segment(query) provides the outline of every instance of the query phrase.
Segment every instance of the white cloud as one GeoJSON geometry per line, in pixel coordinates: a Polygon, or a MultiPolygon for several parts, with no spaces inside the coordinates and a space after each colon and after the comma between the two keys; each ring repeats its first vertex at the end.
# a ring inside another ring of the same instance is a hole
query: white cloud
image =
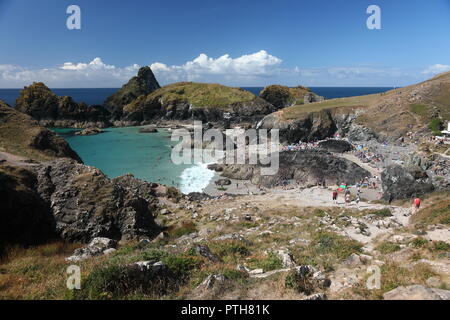
{"type": "Polygon", "coordinates": [[[228,54],[223,55],[215,59],[203,53],[196,58],[181,65],[175,65],[169,66],[161,62],[157,62],[150,65],[156,76],[168,81],[179,80],[188,80],[203,79],[209,77],[215,77],[219,76],[227,78],[231,76],[234,77],[254,78],[271,75],[278,71],[278,67],[282,62],[282,60],[269,54],[266,51],[262,50],[256,53],[233,58],[228,54]]]}
{"type": "MultiPolygon", "coordinates": [[[[426,74],[443,72],[450,69],[450,66],[437,64],[423,71],[419,69],[402,69],[385,67],[363,66],[340,66],[325,68],[309,68],[289,67],[284,65],[281,59],[263,50],[252,54],[248,54],[233,58],[228,53],[216,58],[210,57],[203,53],[191,60],[179,65],[169,65],[162,62],[156,62],[149,64],[161,85],[179,81],[219,82],[225,85],[238,86],[264,86],[275,83],[292,86],[300,85],[311,86],[401,86],[418,82],[426,79],[426,74]]],[[[38,69],[32,69],[8,64],[0,65],[0,88],[19,88],[30,84],[35,81],[43,82],[52,88],[119,87],[136,75],[140,67],[137,63],[122,67],[107,64],[98,56],[91,61],[73,62],[66,62],[54,67],[38,69]]]]}
{"type": "Polygon", "coordinates": [[[53,88],[72,87],[119,87],[137,73],[140,67],[139,65],[135,64],[121,68],[111,65],[106,64],[98,57],[87,63],[83,62],[78,63],[66,62],[60,66],[52,68],[34,69],[27,69],[22,67],[9,65],[0,65],[0,87],[5,88],[13,88],[22,87],[38,81],[43,82],[48,86],[53,88]]]}
{"type": "Polygon", "coordinates": [[[84,70],[88,69],[95,70],[103,70],[101,69],[107,70],[111,70],[115,69],[115,66],[109,65],[104,64],[101,58],[97,57],[88,64],[84,63],[80,63],[76,64],[69,62],[64,63],[62,67],[59,69],[66,70],[84,70]]]}
{"type": "Polygon", "coordinates": [[[422,71],[422,74],[438,74],[443,72],[450,71],[450,65],[437,64],[429,66],[427,69],[426,69],[422,71]]]}

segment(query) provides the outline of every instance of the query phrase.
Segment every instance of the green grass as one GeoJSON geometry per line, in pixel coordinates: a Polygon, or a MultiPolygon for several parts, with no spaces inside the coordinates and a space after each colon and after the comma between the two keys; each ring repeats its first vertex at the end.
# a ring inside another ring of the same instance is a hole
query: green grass
{"type": "Polygon", "coordinates": [[[247,244],[243,243],[242,241],[232,240],[227,240],[223,241],[214,241],[210,243],[210,248],[212,252],[221,258],[232,257],[234,258],[239,257],[245,257],[249,256],[251,252],[247,244]]]}
{"type": "Polygon", "coordinates": [[[217,84],[196,83],[190,82],[182,82],[166,86],[152,93],[149,97],[152,98],[158,97],[163,99],[164,103],[168,104],[179,101],[184,101],[189,103],[198,108],[207,107],[215,107],[224,108],[231,104],[239,102],[248,102],[254,100],[255,96],[251,93],[242,89],[229,87],[217,84]]]}
{"type": "Polygon", "coordinates": [[[421,118],[423,122],[429,122],[430,120],[430,113],[427,106],[422,104],[411,104],[410,107],[410,111],[417,115],[421,118]]]}
{"type": "Polygon", "coordinates": [[[402,249],[401,248],[398,244],[396,244],[391,242],[387,242],[387,241],[378,245],[376,248],[381,254],[388,254],[396,252],[402,249]]]}
{"type": "Polygon", "coordinates": [[[168,232],[170,237],[174,239],[193,233],[197,231],[196,225],[193,222],[189,221],[184,221],[179,224],[180,225],[170,226],[168,232]]]}
{"type": "Polygon", "coordinates": [[[419,238],[414,239],[411,243],[412,246],[416,248],[422,248],[427,246],[429,241],[422,237],[417,237],[419,238]]]}
{"type": "Polygon", "coordinates": [[[392,215],[392,213],[390,209],[386,208],[382,209],[373,211],[369,211],[366,215],[375,215],[375,216],[384,218],[385,217],[391,217],[392,215]]]}
{"type": "Polygon", "coordinates": [[[450,251],[450,244],[447,243],[443,241],[437,241],[433,243],[433,250],[436,251],[450,251]]]}
{"type": "Polygon", "coordinates": [[[304,105],[297,105],[283,109],[280,112],[281,117],[285,120],[296,119],[306,115],[312,112],[318,112],[323,110],[330,109],[348,107],[364,107],[368,106],[378,99],[381,96],[378,94],[373,94],[375,95],[370,95],[354,97],[342,98],[326,100],[322,102],[315,103],[304,105]]]}
{"type": "Polygon", "coordinates": [[[412,221],[419,226],[423,226],[435,224],[441,224],[450,225],[450,201],[449,194],[448,192],[443,195],[443,197],[435,200],[431,199],[426,201],[431,203],[430,205],[424,208],[417,213],[412,217],[412,221]]]}
{"type": "Polygon", "coordinates": [[[249,263],[249,267],[253,269],[263,269],[265,273],[266,272],[274,270],[282,269],[283,267],[282,261],[279,256],[275,253],[273,252],[269,252],[266,256],[262,258],[258,257],[250,260],[249,263]]]}
{"type": "Polygon", "coordinates": [[[431,120],[428,126],[431,131],[432,131],[434,135],[439,136],[442,134],[441,131],[443,124],[441,120],[437,118],[435,118],[431,120]]]}
{"type": "Polygon", "coordinates": [[[314,235],[311,244],[315,250],[316,254],[330,254],[334,255],[338,259],[345,259],[353,253],[360,253],[362,248],[362,244],[357,241],[334,233],[328,232],[319,232],[314,235]]]}

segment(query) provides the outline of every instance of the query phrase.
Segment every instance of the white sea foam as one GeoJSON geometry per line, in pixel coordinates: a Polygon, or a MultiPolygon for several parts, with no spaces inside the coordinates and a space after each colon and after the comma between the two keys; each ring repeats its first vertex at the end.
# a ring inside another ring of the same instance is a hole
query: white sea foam
{"type": "Polygon", "coordinates": [[[180,176],[181,180],[180,187],[180,191],[185,194],[188,194],[192,192],[202,192],[208,185],[211,180],[214,176],[215,172],[207,168],[208,164],[205,164],[197,164],[192,167],[185,169],[180,176]]]}

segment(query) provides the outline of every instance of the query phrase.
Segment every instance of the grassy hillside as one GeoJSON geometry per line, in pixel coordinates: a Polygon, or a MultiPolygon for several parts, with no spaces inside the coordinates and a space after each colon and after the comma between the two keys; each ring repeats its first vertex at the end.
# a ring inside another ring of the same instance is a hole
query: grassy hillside
{"type": "Polygon", "coordinates": [[[32,159],[38,161],[44,161],[53,159],[57,157],[64,156],[70,157],[79,160],[78,156],[68,145],[64,139],[58,136],[49,130],[38,125],[36,121],[29,116],[13,109],[0,100],[0,151],[10,153],[15,155],[32,159]]]}
{"type": "MultiPolygon", "coordinates": [[[[234,88],[216,84],[185,82],[181,82],[165,86],[148,95],[145,99],[147,101],[161,101],[163,105],[170,105],[185,102],[190,104],[195,108],[214,107],[225,108],[231,104],[239,102],[248,102],[253,100],[257,97],[249,92],[238,88],[234,88]]],[[[139,98],[125,107],[125,111],[130,112],[134,111],[139,105],[144,96],[139,98]]]]}
{"type": "Polygon", "coordinates": [[[382,136],[391,137],[399,137],[404,135],[408,132],[417,132],[423,130],[437,134],[446,121],[450,120],[450,71],[421,83],[378,94],[335,99],[304,105],[297,105],[280,110],[276,115],[282,120],[293,120],[302,118],[310,113],[327,109],[346,108],[364,111],[357,119],[357,123],[372,129],[382,136]]]}
{"type": "Polygon", "coordinates": [[[360,96],[344,98],[340,98],[327,100],[321,102],[304,105],[297,105],[290,107],[284,109],[280,111],[280,116],[285,120],[290,120],[299,118],[312,112],[315,112],[327,109],[331,109],[343,107],[359,107],[363,108],[371,105],[378,100],[381,96],[381,94],[374,94],[372,95],[360,96]]]}

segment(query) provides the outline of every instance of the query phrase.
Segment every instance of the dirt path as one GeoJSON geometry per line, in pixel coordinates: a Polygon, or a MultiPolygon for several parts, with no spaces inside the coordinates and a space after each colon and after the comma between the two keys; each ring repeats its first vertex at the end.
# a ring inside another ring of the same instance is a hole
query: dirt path
{"type": "Polygon", "coordinates": [[[0,151],[0,163],[3,163],[16,166],[31,166],[36,165],[36,164],[25,162],[30,159],[28,159],[24,157],[17,156],[9,153],[3,152],[0,151]]]}

